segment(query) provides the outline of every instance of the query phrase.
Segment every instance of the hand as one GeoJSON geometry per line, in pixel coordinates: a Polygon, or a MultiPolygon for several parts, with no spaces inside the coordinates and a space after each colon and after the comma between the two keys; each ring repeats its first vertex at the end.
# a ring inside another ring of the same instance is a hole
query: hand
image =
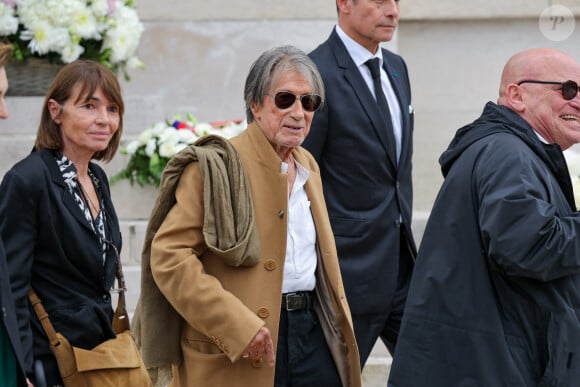
{"type": "Polygon", "coordinates": [[[34,387],[34,386],[30,381],[28,378],[26,379],[27,387],[34,387]]]}
{"type": "Polygon", "coordinates": [[[242,357],[245,358],[250,357],[254,360],[258,360],[265,356],[267,362],[269,366],[273,367],[275,362],[275,357],[273,343],[270,332],[266,327],[262,327],[242,353],[242,357]]]}

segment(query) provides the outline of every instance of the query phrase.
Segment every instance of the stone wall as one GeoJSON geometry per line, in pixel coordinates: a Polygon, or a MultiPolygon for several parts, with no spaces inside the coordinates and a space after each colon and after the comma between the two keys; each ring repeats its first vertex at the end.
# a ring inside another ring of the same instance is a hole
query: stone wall
{"type": "MultiPolygon", "coordinates": [[[[479,0],[402,0],[400,4],[402,17],[396,38],[385,46],[399,53],[406,59],[410,73],[416,114],[414,168],[415,200],[415,227],[418,240],[442,179],[437,160],[456,130],[477,117],[486,102],[496,100],[500,74],[504,63],[512,54],[523,49],[542,46],[563,49],[580,60],[580,26],[572,26],[572,34],[560,40],[580,14],[580,0],[479,0]],[[549,6],[562,6],[571,13],[572,17],[550,20],[549,6]]],[[[274,45],[293,44],[308,52],[328,37],[337,17],[333,0],[216,0],[212,1],[152,0],[137,0],[138,10],[146,28],[138,51],[147,68],[131,72],[132,80],[122,84],[127,105],[124,140],[131,139],[148,126],[176,113],[194,113],[201,122],[244,117],[242,87],[250,64],[264,50],[274,45]]],[[[138,295],[140,251],[147,219],[155,194],[153,190],[131,187],[122,181],[113,187],[114,200],[121,218],[125,243],[122,254],[129,283],[129,304],[132,309],[138,295]]],[[[32,147],[42,101],[41,97],[12,97],[7,101],[12,117],[0,123],[0,177],[16,161],[26,155],[32,147]]],[[[365,372],[365,386],[383,385],[389,362],[387,352],[379,344],[365,372]]],[[[127,159],[119,154],[105,169],[111,174],[120,171],[127,159]]]]}
{"type": "MultiPolygon", "coordinates": [[[[138,9],[145,26],[139,53],[146,66],[144,70],[133,71],[131,81],[122,83],[128,111],[125,116],[125,140],[133,138],[146,127],[176,113],[193,112],[202,122],[244,117],[242,86],[250,64],[265,48],[281,44],[293,44],[307,51],[312,50],[329,35],[336,18],[334,2],[330,0],[269,0],[260,2],[247,0],[185,1],[172,0],[161,2],[150,0],[137,0],[138,9]]],[[[565,40],[555,41],[542,28],[542,13],[551,5],[564,6],[576,15],[580,14],[580,0],[545,1],[535,0],[441,1],[405,0],[400,2],[402,17],[395,40],[385,46],[401,54],[406,60],[410,71],[416,115],[414,168],[415,192],[414,206],[417,211],[429,212],[441,181],[437,160],[457,128],[477,117],[485,102],[496,98],[501,69],[507,58],[515,52],[527,48],[541,46],[560,48],[580,58],[580,26],[565,40]]],[[[35,133],[42,99],[33,97],[12,97],[8,102],[12,119],[0,123],[0,176],[16,160],[28,152],[35,133]]],[[[120,170],[127,159],[120,155],[106,168],[110,174],[120,170]]],[[[570,20],[553,28],[556,32],[570,24],[570,20]]],[[[125,207],[124,199],[119,196],[118,201],[125,207]]],[[[132,201],[128,204],[133,208],[139,204],[132,201]]]]}

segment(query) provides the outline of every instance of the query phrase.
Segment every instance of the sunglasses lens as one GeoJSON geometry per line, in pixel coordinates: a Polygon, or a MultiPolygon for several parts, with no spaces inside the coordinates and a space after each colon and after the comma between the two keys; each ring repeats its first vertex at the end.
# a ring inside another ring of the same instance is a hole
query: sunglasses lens
{"type": "MultiPolygon", "coordinates": [[[[287,92],[283,91],[276,94],[274,100],[276,106],[280,109],[288,109],[293,105],[296,100],[297,96],[291,92],[287,92]]],[[[302,106],[305,111],[312,112],[316,111],[321,105],[321,97],[315,94],[308,94],[304,95],[300,95],[300,99],[302,106]]]]}
{"type": "Polygon", "coordinates": [[[308,94],[310,95],[303,95],[301,98],[301,102],[304,109],[305,110],[310,112],[314,112],[315,111],[320,107],[321,103],[321,97],[317,95],[313,94],[308,94]]]}
{"type": "Polygon", "coordinates": [[[571,100],[575,98],[579,90],[579,87],[577,83],[573,81],[567,81],[562,84],[562,94],[565,100],[571,100]]]}
{"type": "Polygon", "coordinates": [[[293,105],[296,99],[295,95],[289,92],[278,92],[275,96],[274,101],[276,106],[280,109],[286,109],[293,105]]]}

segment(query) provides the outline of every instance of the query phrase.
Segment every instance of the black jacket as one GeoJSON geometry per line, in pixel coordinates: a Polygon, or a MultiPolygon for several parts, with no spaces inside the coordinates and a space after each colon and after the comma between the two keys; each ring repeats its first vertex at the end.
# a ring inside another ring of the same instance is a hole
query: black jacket
{"type": "MultiPolygon", "coordinates": [[[[0,233],[4,242],[18,319],[21,339],[25,355],[26,372],[31,376],[33,359],[40,359],[44,362],[54,362],[45,334],[28,300],[28,291],[31,285],[40,297],[54,327],[76,346],[89,349],[102,342],[115,336],[112,326],[113,313],[109,291],[114,283],[116,264],[116,255],[113,248],[108,249],[104,266],[101,244],[98,237],[91,229],[78,205],[69,191],[55,160],[53,151],[41,150],[30,155],[15,165],[6,173],[0,186],[0,233]]],[[[91,163],[90,168],[101,184],[106,214],[106,236],[121,251],[121,236],[117,217],[111,201],[107,178],[104,172],[98,165],[91,163]]]]}
{"type": "Polygon", "coordinates": [[[397,165],[396,156],[389,151],[388,138],[374,97],[334,28],[329,38],[313,51],[309,55],[320,71],[325,87],[326,101],[314,116],[311,129],[303,145],[314,156],[320,167],[325,198],[340,260],[340,267],[350,307],[353,314],[384,314],[390,311],[396,287],[400,260],[415,258],[416,249],[411,230],[411,216],[413,195],[411,178],[412,164],[414,115],[411,104],[411,92],[407,69],[403,58],[382,48],[384,66],[398,100],[402,118],[401,154],[397,165]]]}
{"type": "Polygon", "coordinates": [[[577,386],[580,379],[580,240],[580,215],[576,213],[568,170],[560,147],[555,144],[544,144],[526,122],[508,108],[488,103],[481,117],[473,123],[459,130],[440,161],[445,179],[435,203],[419,250],[389,382],[391,387],[448,386],[577,386]]]}
{"type": "MultiPolygon", "coordinates": [[[[10,287],[9,277],[4,250],[1,240],[0,241],[0,318],[3,326],[0,326],[0,329],[5,329],[17,362],[18,370],[17,369],[18,379],[18,387],[22,386],[26,386],[22,348],[20,340],[13,299],[10,287]]],[[[2,382],[2,378],[0,374],[0,382],[2,382]]]]}

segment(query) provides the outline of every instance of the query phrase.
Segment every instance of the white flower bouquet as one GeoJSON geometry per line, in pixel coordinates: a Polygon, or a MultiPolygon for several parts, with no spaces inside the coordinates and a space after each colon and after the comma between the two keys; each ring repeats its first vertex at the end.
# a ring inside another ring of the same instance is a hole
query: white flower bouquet
{"type": "Polygon", "coordinates": [[[134,0],[0,0],[0,39],[7,41],[13,45],[13,55],[15,59],[22,62],[31,57],[47,58],[51,63],[69,63],[79,58],[91,59],[102,63],[116,73],[121,70],[128,79],[127,69],[142,67],[142,62],[137,58],[136,53],[141,35],[144,29],[135,9],[134,0]]]}
{"type": "Polygon", "coordinates": [[[125,147],[121,148],[121,153],[130,156],[127,166],[121,171],[110,178],[110,182],[114,183],[120,180],[128,179],[132,185],[136,182],[141,186],[148,185],[159,186],[163,170],[171,157],[201,137],[210,134],[214,134],[229,138],[235,136],[245,129],[247,123],[242,120],[235,120],[207,123],[197,123],[197,119],[191,114],[187,114],[186,119],[182,120],[180,115],[176,115],[175,119],[157,123],[141,132],[138,139],[129,142],[125,147]]]}

